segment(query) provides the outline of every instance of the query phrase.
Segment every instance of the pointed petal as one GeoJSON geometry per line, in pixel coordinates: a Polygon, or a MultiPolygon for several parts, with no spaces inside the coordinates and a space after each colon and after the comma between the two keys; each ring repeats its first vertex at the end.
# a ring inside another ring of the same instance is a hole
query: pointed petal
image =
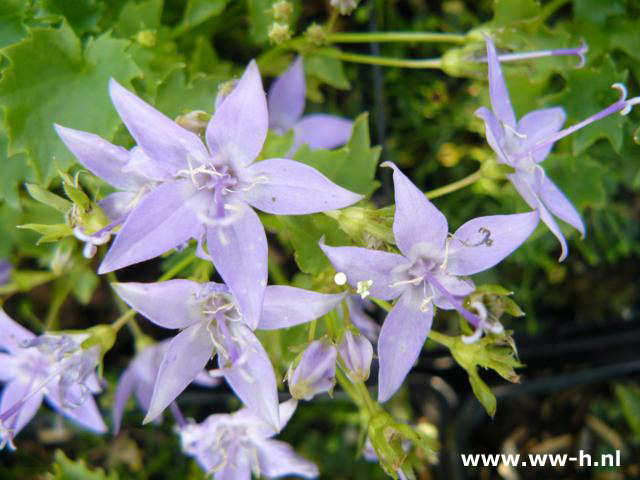
{"type": "Polygon", "coordinates": [[[258,329],[268,330],[286,328],[311,321],[320,317],[334,308],[345,298],[345,294],[324,294],[290,286],[267,286],[265,294],[262,313],[258,329]]]}
{"type": "MultiPolygon", "coordinates": [[[[17,419],[15,415],[5,421],[5,426],[13,430],[13,436],[17,435],[34,416],[42,403],[43,395],[42,390],[27,400],[20,410],[17,419]]],[[[2,397],[0,401],[0,413],[5,412],[26,396],[34,386],[32,383],[22,381],[17,379],[7,383],[2,392],[2,397]]],[[[2,438],[0,433],[0,439],[2,438]]]]}
{"type": "Polygon", "coordinates": [[[175,336],[167,347],[167,351],[160,366],[156,380],[149,410],[143,422],[148,423],[157,417],[194,379],[203,369],[211,357],[214,348],[206,322],[200,322],[186,328],[175,336]]]}
{"type": "Polygon", "coordinates": [[[581,233],[584,238],[586,230],[585,226],[579,213],[570,201],[546,175],[541,182],[540,195],[541,200],[550,211],[554,215],[575,228],[581,233]]]}
{"type": "MultiPolygon", "coordinates": [[[[14,356],[8,353],[0,352],[0,382],[7,382],[14,378],[20,371],[19,369],[21,362],[19,361],[19,357],[14,356]]],[[[0,414],[2,411],[0,409],[0,414]]]]}
{"type": "Polygon", "coordinates": [[[246,205],[240,203],[238,207],[243,209],[242,215],[229,225],[207,228],[207,244],[210,255],[217,270],[228,286],[236,300],[247,324],[253,329],[257,327],[261,313],[265,289],[267,281],[267,243],[265,231],[256,213],[246,205]]]}
{"type": "Polygon", "coordinates": [[[175,279],[164,282],[148,283],[112,283],[113,288],[124,301],[132,308],[146,317],[154,323],[162,327],[171,329],[184,328],[200,320],[200,313],[195,304],[195,299],[197,295],[203,288],[202,284],[187,280],[175,279]]]}
{"type": "Polygon", "coordinates": [[[378,401],[386,403],[401,385],[417,359],[420,353],[432,324],[433,314],[432,304],[429,304],[427,311],[423,312],[419,309],[421,301],[412,291],[407,291],[397,302],[387,316],[382,327],[378,343],[379,370],[378,401]]]}
{"type": "Polygon", "coordinates": [[[218,469],[216,469],[213,478],[216,480],[251,480],[252,476],[250,458],[247,452],[245,452],[243,446],[235,446],[231,452],[225,452],[229,455],[225,463],[218,469]]]}
{"type": "Polygon", "coordinates": [[[282,441],[267,439],[258,441],[254,442],[257,452],[260,474],[268,478],[275,478],[285,476],[300,476],[306,478],[314,478],[320,475],[317,466],[296,453],[290,445],[282,441]]]}
{"type": "Polygon", "coordinates": [[[137,192],[130,192],[116,192],[108,195],[97,203],[103,210],[109,219],[109,220],[114,221],[121,219],[125,215],[135,206],[136,200],[139,200],[137,192]]]}
{"type": "Polygon", "coordinates": [[[233,335],[239,339],[238,348],[241,348],[241,358],[230,367],[220,364],[222,358],[218,355],[218,361],[223,371],[224,377],[241,401],[254,413],[276,431],[280,430],[279,410],[276,379],[272,364],[266,352],[251,330],[244,325],[240,324],[233,329],[233,335]]]}
{"type": "Polygon", "coordinates": [[[337,185],[315,169],[302,163],[285,159],[269,159],[252,164],[248,170],[255,180],[255,185],[243,194],[243,198],[254,207],[266,212],[281,215],[294,215],[315,213],[342,208],[355,203],[364,197],[347,190],[337,185]]]}
{"type": "Polygon", "coordinates": [[[207,142],[212,155],[229,158],[241,165],[248,165],[256,158],[262,149],[268,128],[268,121],[267,104],[259,71],[256,63],[253,59],[247,67],[243,75],[233,90],[215,112],[207,127],[206,134],[207,142]]]}
{"type": "Polygon", "coordinates": [[[341,146],[347,143],[351,136],[353,123],[352,121],[336,116],[327,114],[310,114],[305,116],[298,122],[294,125],[294,151],[303,144],[307,144],[313,149],[333,149],[341,146]]]}
{"type": "Polygon", "coordinates": [[[269,89],[268,100],[269,127],[283,131],[289,130],[302,115],[305,107],[305,99],[306,89],[302,57],[299,55],[283,74],[276,78],[269,89]]]}
{"type": "Polygon", "coordinates": [[[179,126],[175,122],[111,79],[109,85],[110,96],[118,113],[136,142],[153,161],[155,165],[169,175],[173,175],[179,170],[187,168],[189,158],[203,162],[208,157],[208,153],[199,137],[195,134],[179,126]]]}
{"type": "Polygon", "coordinates": [[[394,282],[393,272],[397,268],[409,262],[402,256],[392,253],[358,247],[330,247],[321,242],[320,247],[323,251],[337,272],[343,272],[347,277],[349,284],[356,287],[358,282],[372,280],[372,284],[369,289],[373,297],[388,300],[395,298],[401,294],[403,290],[397,287],[390,287],[394,282]]]}
{"type": "Polygon", "coordinates": [[[0,348],[4,349],[13,354],[17,353],[23,350],[20,345],[24,342],[35,338],[35,335],[8,316],[2,308],[0,308],[0,348]]]}
{"type": "MultiPolygon", "coordinates": [[[[521,149],[526,150],[532,147],[538,142],[547,138],[561,129],[566,120],[566,113],[562,107],[555,107],[537,110],[528,113],[519,120],[517,129],[519,134],[526,135],[526,139],[523,143],[521,149]]],[[[553,146],[553,143],[532,152],[533,157],[536,162],[541,162],[547,157],[553,146]]]]}
{"type": "Polygon", "coordinates": [[[297,409],[298,403],[297,399],[292,398],[284,402],[280,403],[279,407],[280,425],[281,429],[285,427],[297,409]]]}
{"type": "MultiPolygon", "coordinates": [[[[437,281],[452,295],[462,303],[462,299],[473,292],[475,288],[473,281],[467,278],[450,275],[445,272],[434,273],[434,275],[437,281]]],[[[432,288],[433,294],[433,302],[438,308],[451,310],[456,308],[437,288],[432,288]]]]}
{"type": "Polygon", "coordinates": [[[129,153],[126,149],[114,145],[97,135],[69,128],[54,124],[55,130],[68,148],[82,165],[95,175],[107,183],[117,188],[128,190],[134,189],[146,182],[144,178],[132,172],[123,171],[129,159],[129,153]]]}
{"type": "Polygon", "coordinates": [[[500,215],[479,217],[463,224],[455,233],[449,242],[449,253],[446,270],[449,274],[458,275],[472,275],[492,267],[509,255],[523,243],[534,231],[539,221],[539,213],[535,210],[530,212],[510,215],[500,215]]]}
{"type": "Polygon", "coordinates": [[[481,107],[476,110],[474,114],[485,122],[485,133],[487,141],[498,157],[498,159],[504,163],[511,165],[512,163],[506,153],[501,146],[504,139],[504,130],[500,123],[492,111],[484,107],[481,107]]]}
{"type": "Polygon", "coordinates": [[[99,268],[98,273],[103,274],[156,257],[180,245],[193,237],[199,237],[202,223],[198,216],[198,212],[208,208],[211,193],[205,190],[197,191],[189,180],[166,182],[144,196],[130,213],[99,268]]]}
{"type": "Polygon", "coordinates": [[[46,401],[57,411],[81,426],[98,433],[103,433],[107,431],[107,428],[98,409],[94,399],[89,392],[85,391],[80,385],[75,384],[68,387],[68,389],[65,393],[65,399],[70,405],[64,405],[61,402],[61,394],[57,384],[49,387],[50,392],[45,397],[46,401]],[[78,405],[73,407],[71,405],[78,405]]]}
{"type": "Polygon", "coordinates": [[[410,258],[412,248],[418,244],[427,244],[436,251],[443,250],[448,233],[448,226],[446,218],[400,170],[397,166],[390,162],[385,162],[384,166],[390,166],[393,170],[396,208],[393,227],[394,234],[398,248],[406,256],[410,258]]]}
{"type": "Polygon", "coordinates": [[[516,125],[516,121],[515,116],[501,68],[495,47],[491,39],[486,35],[484,35],[486,43],[487,49],[489,84],[492,108],[499,120],[505,124],[515,129],[516,125]]]}
{"type": "Polygon", "coordinates": [[[131,368],[128,368],[119,379],[114,398],[112,411],[113,427],[114,436],[119,432],[122,418],[127,402],[136,387],[137,378],[135,376],[131,368]]]}

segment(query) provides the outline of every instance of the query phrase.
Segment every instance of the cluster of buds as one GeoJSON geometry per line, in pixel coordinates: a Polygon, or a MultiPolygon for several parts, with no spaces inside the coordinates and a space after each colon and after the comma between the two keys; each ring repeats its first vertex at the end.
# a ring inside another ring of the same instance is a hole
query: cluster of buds
{"type": "Polygon", "coordinates": [[[269,30],[268,35],[270,41],[274,44],[278,45],[287,41],[291,38],[290,23],[293,13],[293,6],[288,0],[280,0],[273,4],[271,10],[274,20],[269,30]]]}

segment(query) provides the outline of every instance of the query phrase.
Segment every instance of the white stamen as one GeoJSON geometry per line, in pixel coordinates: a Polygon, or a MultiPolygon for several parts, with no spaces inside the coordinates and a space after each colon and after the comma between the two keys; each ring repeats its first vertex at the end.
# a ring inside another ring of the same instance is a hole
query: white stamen
{"type": "Polygon", "coordinates": [[[342,272],[338,272],[334,277],[334,281],[336,285],[340,286],[344,286],[347,282],[347,278],[346,274],[342,272]]]}
{"type": "Polygon", "coordinates": [[[373,284],[373,280],[367,280],[365,281],[361,281],[357,282],[357,289],[356,293],[360,295],[363,300],[367,298],[366,297],[370,295],[370,289],[373,284]]]}

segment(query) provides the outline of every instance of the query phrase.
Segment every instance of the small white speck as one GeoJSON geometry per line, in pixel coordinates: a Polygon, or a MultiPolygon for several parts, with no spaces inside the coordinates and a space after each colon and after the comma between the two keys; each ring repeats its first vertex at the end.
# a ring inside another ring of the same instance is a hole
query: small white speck
{"type": "Polygon", "coordinates": [[[342,272],[338,272],[334,277],[334,281],[338,286],[342,286],[346,284],[347,280],[347,278],[346,274],[342,272]]]}

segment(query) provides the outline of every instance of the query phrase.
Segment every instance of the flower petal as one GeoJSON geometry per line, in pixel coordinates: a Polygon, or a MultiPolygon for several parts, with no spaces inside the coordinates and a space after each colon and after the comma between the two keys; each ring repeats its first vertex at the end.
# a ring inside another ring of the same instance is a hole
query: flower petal
{"type": "MultiPolygon", "coordinates": [[[[434,273],[436,279],[448,292],[462,303],[462,299],[473,292],[475,288],[473,281],[467,278],[454,275],[450,275],[445,272],[434,273]]],[[[432,286],[433,297],[432,301],[438,308],[450,310],[455,308],[441,291],[432,286]]]]}
{"type": "Polygon", "coordinates": [[[324,294],[290,286],[266,286],[262,313],[258,329],[268,330],[286,328],[308,322],[320,317],[334,308],[345,298],[345,294],[324,294]]]}
{"type": "Polygon", "coordinates": [[[504,140],[504,130],[499,121],[491,110],[484,107],[480,107],[475,111],[475,115],[483,120],[485,124],[485,133],[487,141],[498,157],[498,160],[504,163],[511,165],[511,161],[502,147],[502,143],[504,140]]]}
{"type": "Polygon", "coordinates": [[[279,410],[276,379],[272,364],[265,350],[252,331],[243,324],[234,325],[232,333],[238,340],[238,346],[241,350],[240,359],[229,367],[221,364],[222,358],[218,355],[218,362],[225,378],[240,400],[254,413],[276,431],[280,430],[279,410]]]}
{"type": "Polygon", "coordinates": [[[207,191],[197,191],[189,180],[166,182],[144,196],[135,208],[131,211],[99,268],[98,273],[103,274],[156,257],[182,244],[193,237],[199,238],[202,230],[202,223],[198,216],[198,212],[207,209],[211,193],[207,191]]]}
{"type": "Polygon", "coordinates": [[[208,158],[208,153],[203,143],[197,135],[181,127],[172,120],[120,85],[112,78],[109,84],[110,97],[118,113],[136,142],[153,161],[156,167],[169,175],[173,175],[179,170],[188,168],[188,159],[194,159],[201,162],[208,158]]]}
{"type": "Polygon", "coordinates": [[[259,71],[256,63],[253,59],[247,67],[241,79],[215,112],[206,129],[206,140],[212,155],[228,158],[241,165],[248,165],[256,158],[262,149],[268,128],[268,119],[267,104],[259,71]]]}
{"type": "Polygon", "coordinates": [[[116,390],[113,403],[112,414],[114,435],[118,433],[120,429],[121,421],[127,402],[136,387],[137,379],[132,369],[131,368],[127,368],[120,378],[116,390]]]}
{"type": "Polygon", "coordinates": [[[302,163],[285,159],[269,159],[252,164],[247,170],[253,177],[256,183],[253,187],[244,193],[243,198],[254,207],[271,214],[284,215],[297,215],[315,213],[342,208],[355,203],[364,197],[352,192],[337,185],[315,169],[302,163]]]}
{"type": "Polygon", "coordinates": [[[160,366],[156,380],[149,410],[143,422],[148,423],[160,415],[165,408],[190,384],[206,365],[211,356],[214,349],[210,334],[206,322],[200,322],[186,328],[175,336],[167,347],[167,351],[160,366]]]}
{"type": "Polygon", "coordinates": [[[49,386],[49,393],[45,395],[45,400],[57,411],[81,426],[98,433],[103,433],[107,431],[107,428],[98,409],[94,399],[89,392],[83,391],[83,387],[77,384],[72,384],[65,393],[65,400],[71,404],[69,405],[63,405],[60,403],[61,395],[58,385],[49,386]],[[78,405],[73,408],[72,405],[78,405]]]}
{"type": "Polygon", "coordinates": [[[351,136],[353,123],[352,121],[334,115],[326,114],[310,114],[305,116],[294,125],[294,151],[303,144],[307,144],[313,149],[333,149],[341,146],[347,143],[351,136]]]}
{"type": "Polygon", "coordinates": [[[200,313],[195,304],[196,295],[201,291],[202,285],[192,281],[181,279],[174,279],[165,282],[147,283],[112,283],[113,288],[124,301],[132,308],[146,317],[154,323],[162,327],[171,329],[184,328],[200,320],[200,313]]]}
{"type": "Polygon", "coordinates": [[[584,238],[586,231],[585,226],[579,213],[568,198],[562,193],[549,177],[545,176],[542,180],[539,193],[542,201],[552,214],[574,227],[581,233],[584,238]]]}
{"type": "Polygon", "coordinates": [[[457,230],[449,242],[449,252],[446,269],[449,274],[458,275],[471,275],[485,270],[494,266],[515,250],[532,234],[539,222],[539,214],[536,210],[526,213],[507,215],[499,215],[479,217],[465,223],[457,230]]]}
{"type": "Polygon", "coordinates": [[[320,475],[317,466],[296,453],[290,445],[281,441],[269,439],[262,439],[254,442],[257,452],[260,474],[268,478],[275,478],[285,476],[300,476],[306,478],[314,478],[320,475]]]}
{"type": "MultiPolygon", "coordinates": [[[[554,107],[545,109],[536,110],[528,113],[521,118],[518,123],[518,133],[526,135],[526,139],[522,142],[521,150],[527,150],[531,148],[538,142],[545,139],[560,130],[566,120],[566,113],[562,107],[554,107]]],[[[548,155],[553,147],[553,143],[532,152],[533,159],[538,163],[543,161],[548,155]]]]}
{"type": "MultiPolygon", "coordinates": [[[[7,382],[14,378],[20,371],[21,363],[19,357],[6,353],[0,352],[0,382],[7,382]]],[[[2,412],[0,409],[0,413],[2,412]]]]}
{"type": "Polygon", "coordinates": [[[357,286],[358,282],[371,280],[373,282],[369,289],[372,296],[380,299],[389,300],[395,298],[401,294],[403,289],[390,286],[394,283],[393,272],[397,267],[409,263],[403,256],[393,253],[356,247],[332,247],[320,242],[320,247],[336,270],[345,274],[350,285],[357,286]]]}
{"type": "Polygon", "coordinates": [[[129,153],[126,149],[114,145],[97,135],[90,133],[69,128],[54,124],[54,128],[67,147],[81,164],[96,176],[114,187],[126,190],[132,190],[147,182],[145,178],[132,172],[123,170],[129,159],[129,153]]]}
{"type": "MultiPolygon", "coordinates": [[[[4,426],[12,430],[14,438],[34,416],[42,403],[43,395],[41,390],[29,398],[20,409],[17,417],[14,415],[5,421],[4,426]]],[[[0,413],[5,412],[26,396],[35,385],[31,382],[25,382],[19,379],[10,382],[4,387],[0,401],[0,413]]],[[[0,439],[2,438],[0,432],[0,439]]]]}
{"type": "Polygon", "coordinates": [[[484,37],[486,42],[487,50],[488,72],[490,93],[492,108],[498,119],[505,124],[515,129],[516,125],[515,113],[514,113],[510,98],[503,75],[495,47],[491,39],[486,34],[484,37]]]}
{"type": "Polygon", "coordinates": [[[305,105],[306,86],[305,81],[302,56],[298,56],[291,64],[284,73],[275,79],[270,88],[268,94],[268,104],[269,128],[279,130],[283,133],[290,129],[302,115],[304,111],[305,105]]]}
{"type": "Polygon", "coordinates": [[[131,192],[127,191],[125,192],[115,192],[108,195],[98,202],[99,205],[111,221],[115,221],[120,219],[130,211],[135,206],[136,200],[139,200],[137,192],[131,192]]]}
{"type": "Polygon", "coordinates": [[[444,250],[445,243],[448,233],[448,226],[446,218],[400,170],[396,165],[390,162],[385,162],[384,166],[390,166],[393,170],[396,208],[393,227],[394,235],[399,249],[405,256],[410,257],[414,245],[421,244],[426,244],[436,251],[444,250]]]}
{"type": "Polygon", "coordinates": [[[421,300],[411,291],[407,291],[397,302],[387,316],[382,327],[378,342],[379,372],[378,395],[378,401],[382,403],[390,399],[403,382],[418,357],[425,342],[433,320],[433,309],[430,302],[426,311],[420,311],[421,300]]]}
{"type": "Polygon", "coordinates": [[[23,351],[21,344],[26,341],[35,338],[35,335],[8,316],[2,308],[0,308],[0,348],[4,349],[13,354],[23,351]]]}
{"type": "Polygon", "coordinates": [[[244,204],[239,204],[238,207],[243,209],[242,215],[229,225],[207,228],[207,244],[210,255],[217,270],[228,286],[234,296],[246,323],[254,330],[258,325],[267,281],[267,243],[265,231],[257,215],[251,208],[244,204]]]}

